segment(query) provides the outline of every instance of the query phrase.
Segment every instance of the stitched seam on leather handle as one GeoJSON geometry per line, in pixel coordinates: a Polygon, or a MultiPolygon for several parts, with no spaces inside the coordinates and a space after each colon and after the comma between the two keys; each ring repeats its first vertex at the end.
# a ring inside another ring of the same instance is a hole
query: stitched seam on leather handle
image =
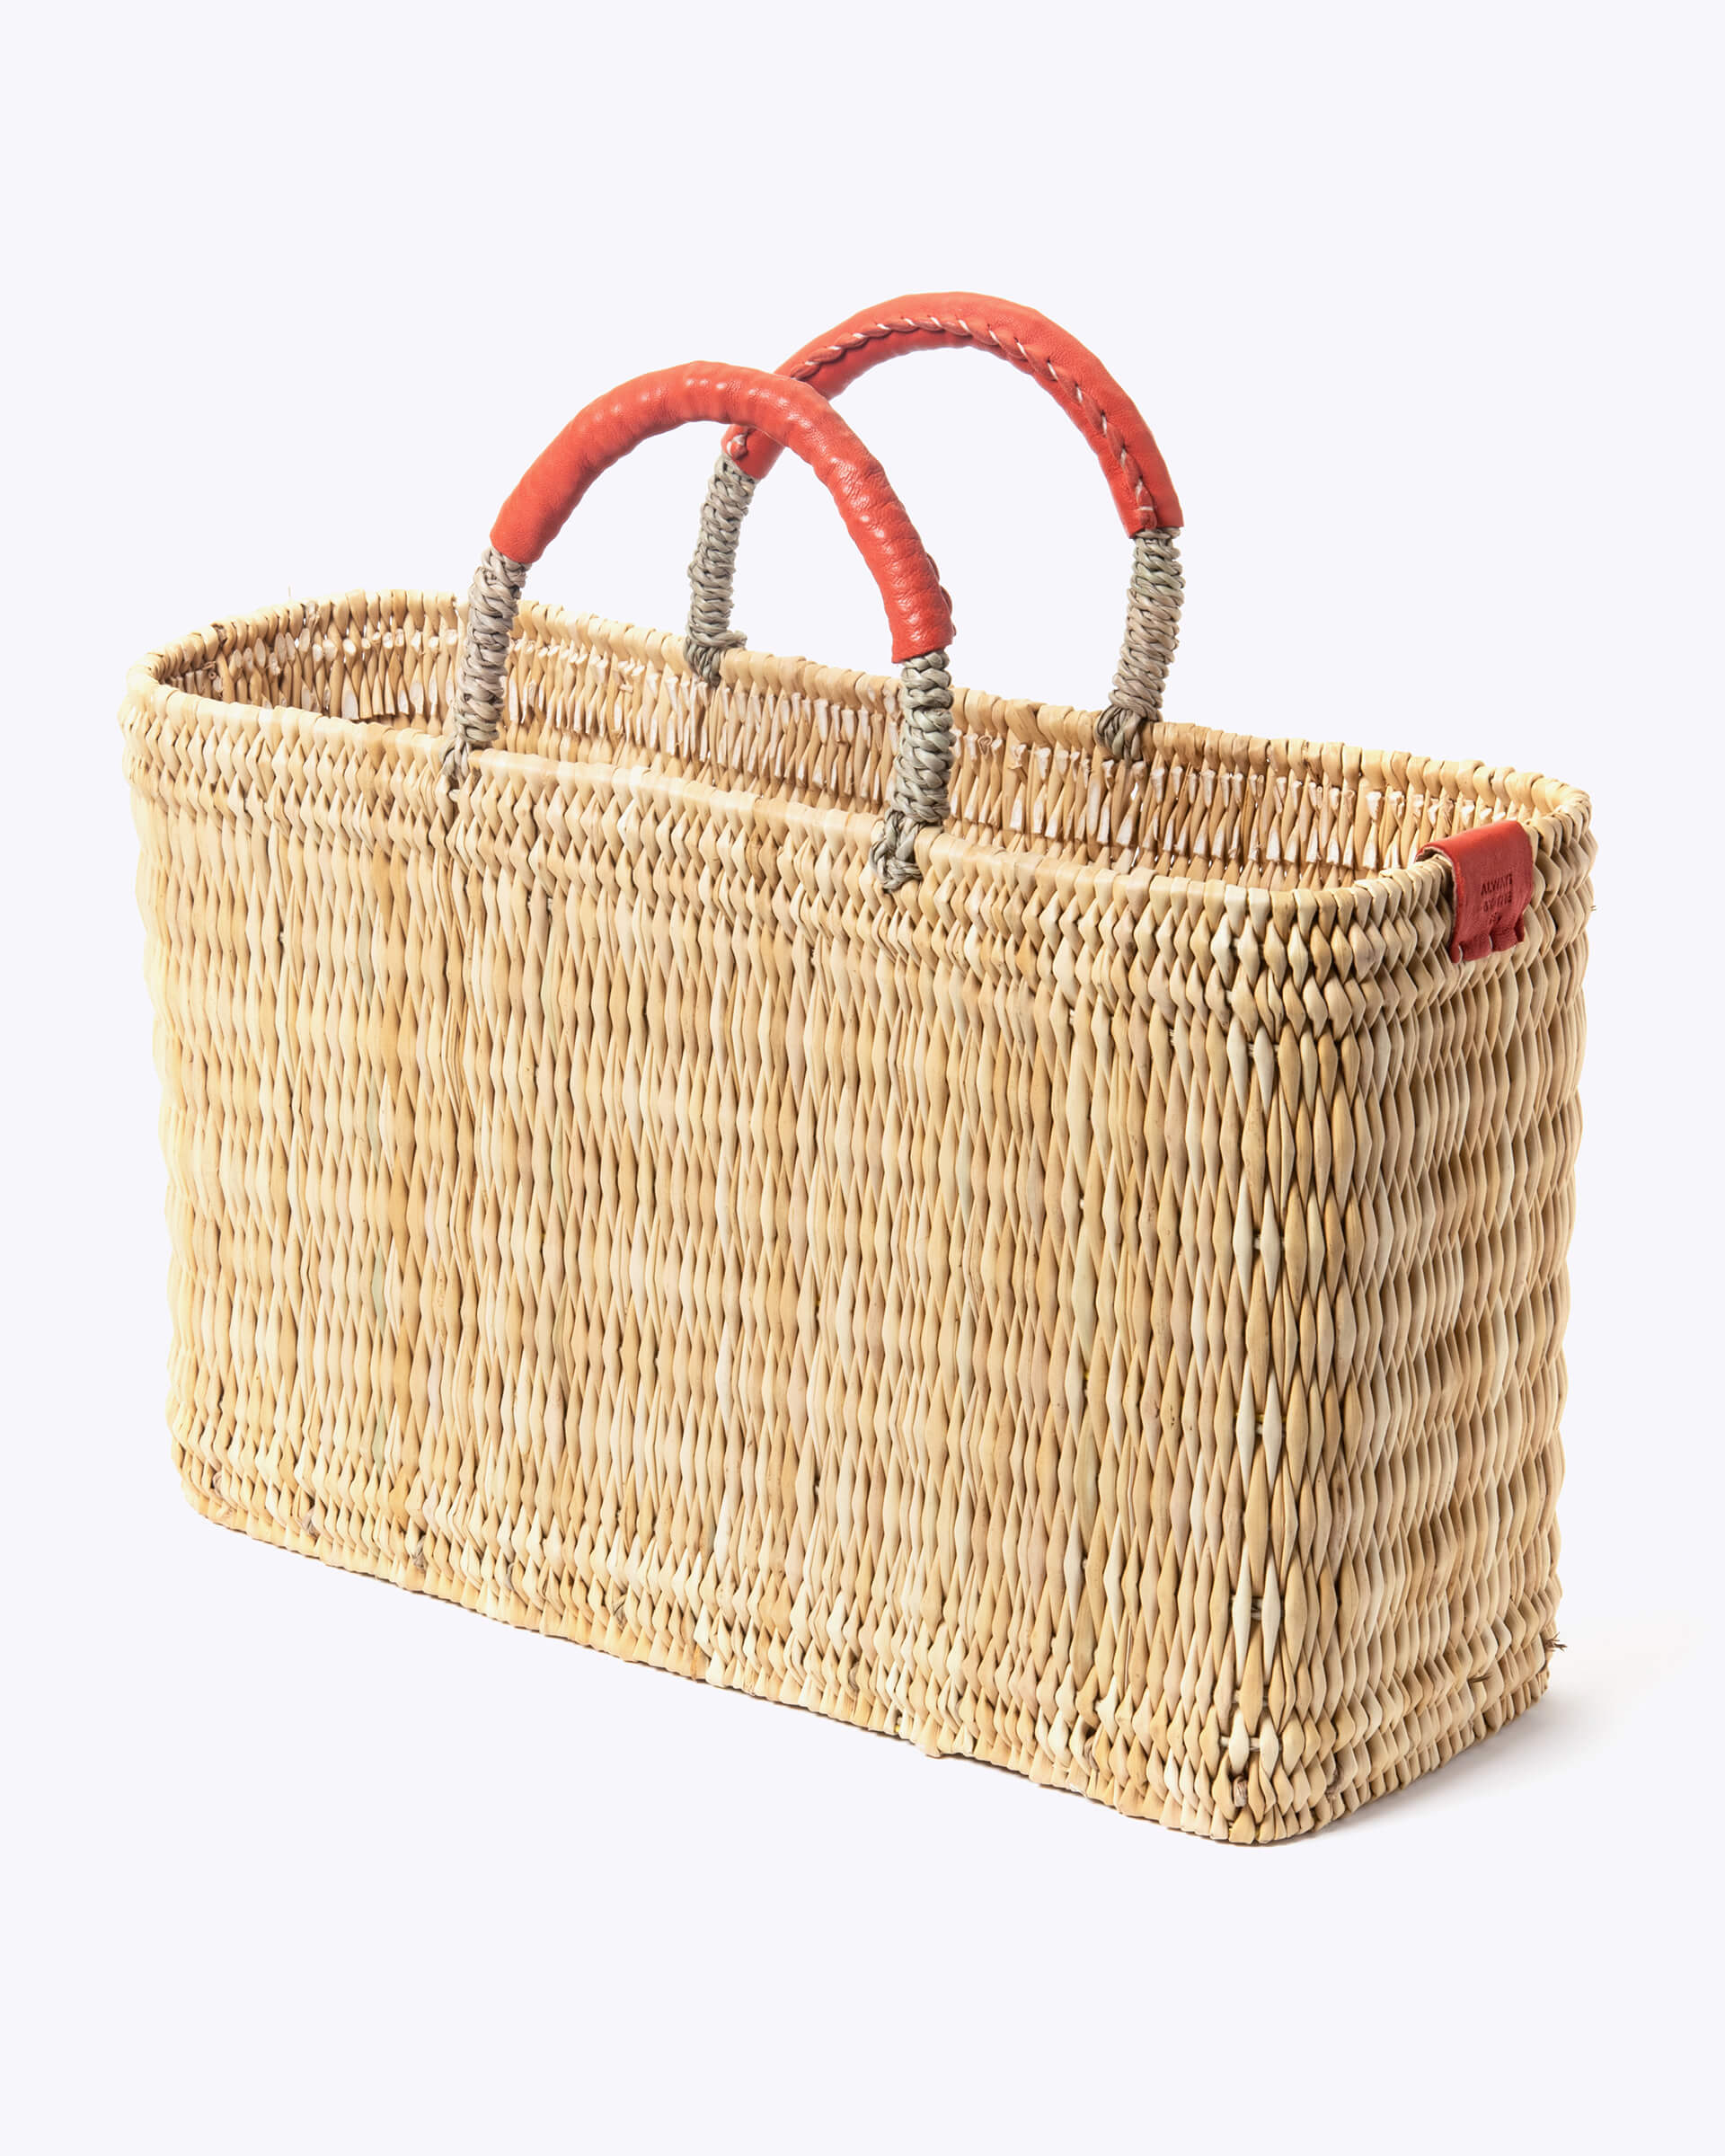
{"type": "MultiPolygon", "coordinates": [[[[1031,370],[1048,375],[1077,404],[1080,420],[1088,426],[1090,414],[1094,414],[1094,428],[1128,477],[1138,507],[1160,515],[1142,472],[1105,411],[1085,393],[1078,383],[1060,370],[1053,361],[1037,357],[1017,339],[1006,338],[986,323],[978,331],[961,318],[954,322],[933,317],[922,319],[903,318],[854,331],[841,342],[826,347],[804,361],[791,377],[813,384],[815,376],[869,342],[916,332],[933,333],[975,342],[986,341],[1002,352],[1015,351],[1031,370]]],[[[743,449],[756,429],[740,429],[736,440],[743,449]]]]}

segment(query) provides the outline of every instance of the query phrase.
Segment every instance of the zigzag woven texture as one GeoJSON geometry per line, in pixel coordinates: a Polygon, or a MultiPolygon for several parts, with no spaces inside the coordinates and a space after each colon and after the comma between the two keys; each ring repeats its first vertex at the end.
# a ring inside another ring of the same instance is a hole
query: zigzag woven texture
{"type": "Polygon", "coordinates": [[[988,1761],[1218,1840],[1268,1841],[1317,1826],[1439,1763],[1538,1698],[1556,1632],[1560,1431],[1591,847],[1586,797],[1557,782],[1479,765],[1162,727],[1146,764],[1104,758],[1084,715],[957,692],[953,823],[924,847],[924,878],[887,899],[865,870],[893,753],[896,684],[739,651],[712,691],[686,668],[677,640],[526,606],[516,626],[509,722],[453,798],[438,782],[460,624],[453,599],[397,593],[275,610],[192,636],[134,669],[122,716],[156,1025],[172,1237],[173,1457],[195,1505],[250,1534],[551,1633],[988,1761]],[[1531,832],[1535,891],[1519,946],[1461,967],[1449,960],[1449,871],[1421,843],[1505,815],[1531,832]]]}

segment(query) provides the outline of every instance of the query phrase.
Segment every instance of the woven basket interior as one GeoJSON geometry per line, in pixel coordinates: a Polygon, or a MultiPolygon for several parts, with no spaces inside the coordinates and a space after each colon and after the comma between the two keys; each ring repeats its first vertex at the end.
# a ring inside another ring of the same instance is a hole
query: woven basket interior
{"type": "MultiPolygon", "coordinates": [[[[1585,807],[1583,796],[1558,781],[1476,763],[1164,725],[1143,763],[1115,761],[1093,744],[1094,713],[956,690],[951,829],[973,843],[1257,888],[1335,888],[1409,865],[1430,839],[1508,816],[1529,822],[1585,807]]],[[[744,650],[729,656],[724,686],[710,693],[686,669],[677,636],[616,624],[531,603],[521,611],[511,660],[509,718],[499,733],[499,750],[566,764],[607,761],[852,814],[871,828],[883,805],[895,735],[895,680],[744,650]]],[[[222,701],[441,731],[453,688],[463,610],[452,596],[392,591],[288,607],[224,623],[162,654],[155,676],[172,688],[222,701]]]]}

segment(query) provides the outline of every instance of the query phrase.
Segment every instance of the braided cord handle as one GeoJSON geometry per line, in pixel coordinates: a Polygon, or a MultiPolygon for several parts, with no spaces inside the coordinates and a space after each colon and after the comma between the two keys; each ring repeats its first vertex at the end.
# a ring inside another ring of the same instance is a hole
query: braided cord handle
{"type": "MultiPolygon", "coordinates": [[[[871,367],[907,351],[972,348],[992,353],[1031,376],[1058,402],[1094,449],[1134,547],[1126,632],[1110,702],[1098,720],[1098,737],[1111,754],[1125,755],[1159,719],[1165,677],[1175,649],[1184,581],[1175,537],[1182,522],[1180,504],[1154,438],[1133,401],[1085,346],[1037,311],[983,294],[934,293],[907,296],[856,314],[794,355],[777,370],[786,377],[807,382],[830,398],[871,367]]],[[[739,424],[727,437],[709,487],[690,574],[692,597],[686,649],[695,669],[716,685],[723,651],[746,641],[730,624],[737,544],[755,486],[776,461],[780,450],[765,434],[739,424]]]]}
{"type": "Polygon", "coordinates": [[[892,658],[902,665],[900,739],[884,820],[871,853],[871,863],[889,891],[918,874],[914,846],[918,829],[944,820],[953,747],[946,651],[952,634],[951,613],[937,570],[878,462],[826,400],[803,384],[748,368],[696,361],[635,378],[584,408],[535,461],[504,503],[475,573],[444,761],[447,781],[459,787],[476,751],[491,746],[506,704],[509,643],[526,576],[599,474],[646,438],[698,420],[741,425],[801,456],[827,486],[880,588],[892,633],[892,658]]]}

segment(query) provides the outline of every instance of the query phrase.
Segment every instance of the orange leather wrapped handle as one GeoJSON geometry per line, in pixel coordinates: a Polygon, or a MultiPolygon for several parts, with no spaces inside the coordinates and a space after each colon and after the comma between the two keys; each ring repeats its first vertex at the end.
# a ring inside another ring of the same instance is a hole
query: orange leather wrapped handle
{"type": "Polygon", "coordinates": [[[877,461],[818,390],[785,376],[715,362],[694,362],[637,377],[585,407],[532,465],[503,505],[490,536],[498,552],[520,565],[536,561],[598,475],[643,440],[692,421],[729,421],[773,444],[773,454],[788,447],[803,458],[827,488],[878,585],[890,624],[895,663],[946,648],[953,636],[951,606],[933,561],[877,461]]]}
{"type": "MultiPolygon", "coordinates": [[[[1090,442],[1101,464],[1127,533],[1182,526],[1181,506],[1154,438],[1133,401],[1086,347],[1036,310],[984,294],[952,292],[907,295],[854,315],[792,356],[777,371],[781,376],[810,384],[829,400],[867,370],[904,352],[968,348],[991,352],[1031,376],[1055,397],[1090,442]]],[[[753,422],[739,422],[725,440],[725,452],[749,478],[759,480],[777,460],[780,437],[753,422]]]]}

